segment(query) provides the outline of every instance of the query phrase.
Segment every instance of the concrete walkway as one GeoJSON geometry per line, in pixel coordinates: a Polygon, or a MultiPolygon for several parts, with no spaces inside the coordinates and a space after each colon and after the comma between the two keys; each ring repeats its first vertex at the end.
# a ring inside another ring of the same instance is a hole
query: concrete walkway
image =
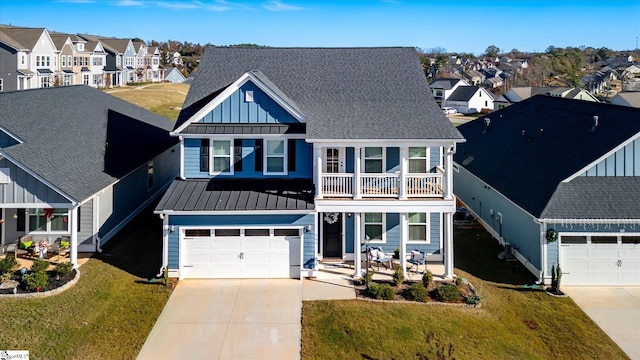
{"type": "Polygon", "coordinates": [[[221,280],[182,280],[175,289],[139,354],[137,359],[300,359],[301,346],[301,323],[302,281],[293,279],[221,280]]]}
{"type": "Polygon", "coordinates": [[[631,359],[640,360],[640,287],[595,287],[563,286],[562,290],[569,295],[580,308],[606,333],[610,336],[631,359]]]}

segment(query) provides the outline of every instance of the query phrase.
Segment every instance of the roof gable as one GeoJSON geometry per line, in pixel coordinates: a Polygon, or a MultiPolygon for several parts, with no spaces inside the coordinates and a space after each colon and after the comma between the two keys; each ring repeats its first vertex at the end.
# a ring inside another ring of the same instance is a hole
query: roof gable
{"type": "Polygon", "coordinates": [[[631,138],[640,136],[640,109],[562,98],[538,95],[493,113],[489,116],[490,124],[487,130],[484,117],[457,127],[468,141],[458,146],[455,161],[534,216],[540,215],[561,181],[565,181],[591,164],[609,154],[631,138]],[[597,113],[599,117],[599,126],[593,131],[593,117],[597,113]]]}
{"type": "Polygon", "coordinates": [[[186,99],[179,121],[186,121],[212,98],[247,72],[255,70],[263,74],[286,95],[305,118],[307,123],[307,134],[309,139],[461,139],[461,135],[451,124],[434,101],[416,52],[414,48],[236,48],[208,47],[186,99]]]}

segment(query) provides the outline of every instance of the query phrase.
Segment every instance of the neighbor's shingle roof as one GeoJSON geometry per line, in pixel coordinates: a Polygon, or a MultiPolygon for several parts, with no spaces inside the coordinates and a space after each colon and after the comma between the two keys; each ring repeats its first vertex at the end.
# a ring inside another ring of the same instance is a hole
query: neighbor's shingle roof
{"type": "Polygon", "coordinates": [[[174,126],[172,121],[90,87],[82,86],[68,86],[0,93],[1,126],[20,138],[23,143],[1,149],[0,152],[22,164],[77,201],[82,201],[94,194],[175,144],[178,140],[169,136],[168,132],[174,126]]]}
{"type": "MultiPolygon", "coordinates": [[[[491,120],[489,130],[485,131],[485,121],[481,118],[458,127],[468,142],[458,145],[455,161],[534,216],[539,217],[549,203],[548,215],[572,214],[580,218],[596,212],[607,213],[621,195],[617,193],[622,185],[611,188],[599,188],[603,183],[593,179],[574,179],[577,183],[559,186],[560,182],[567,179],[629,139],[640,134],[640,109],[542,95],[538,95],[488,115],[491,120]],[[581,191],[597,189],[603,198],[610,200],[583,206],[581,191]],[[593,132],[593,117],[599,114],[599,127],[593,132]]],[[[636,206],[640,207],[638,191],[624,194],[634,199],[636,206]]]]}
{"type": "Polygon", "coordinates": [[[461,81],[461,79],[453,78],[443,78],[435,80],[432,84],[431,82],[431,88],[440,88],[446,90],[451,90],[454,86],[456,84],[461,81]]]}
{"type": "MultiPolygon", "coordinates": [[[[476,86],[459,86],[450,96],[446,101],[469,101],[473,97],[475,93],[479,91],[480,87],[476,86]]],[[[488,93],[491,99],[494,99],[490,92],[485,92],[488,93]]]]}
{"type": "Polygon", "coordinates": [[[207,103],[202,100],[225,88],[249,71],[259,71],[291,99],[307,120],[307,134],[309,139],[462,139],[461,135],[450,123],[433,100],[416,52],[414,48],[231,48],[209,47],[206,51],[196,77],[187,96],[176,129],[194,113],[194,108],[200,108],[207,103]]]}
{"type": "Polygon", "coordinates": [[[17,49],[34,49],[40,37],[46,29],[44,28],[29,28],[6,25],[0,25],[0,34],[4,34],[0,38],[0,40],[17,49]]]}

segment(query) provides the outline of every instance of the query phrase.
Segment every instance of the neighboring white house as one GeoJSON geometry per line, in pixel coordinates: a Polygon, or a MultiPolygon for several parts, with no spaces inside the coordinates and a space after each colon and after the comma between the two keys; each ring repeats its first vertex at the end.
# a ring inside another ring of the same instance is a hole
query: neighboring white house
{"type": "Polygon", "coordinates": [[[431,83],[430,86],[432,90],[433,96],[437,104],[442,107],[451,94],[460,86],[468,86],[470,85],[466,80],[454,78],[440,78],[431,83]]]}
{"type": "Polygon", "coordinates": [[[459,113],[468,114],[481,112],[483,108],[493,110],[494,106],[493,104],[494,98],[492,94],[484,88],[476,86],[460,86],[450,96],[445,103],[445,105],[456,109],[459,113]]]}

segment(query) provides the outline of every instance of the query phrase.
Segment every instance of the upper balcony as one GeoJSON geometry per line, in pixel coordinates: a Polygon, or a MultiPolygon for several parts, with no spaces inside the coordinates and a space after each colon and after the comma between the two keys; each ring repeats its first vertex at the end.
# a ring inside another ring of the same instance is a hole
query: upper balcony
{"type": "Polygon", "coordinates": [[[361,174],[357,177],[351,173],[335,173],[329,174],[325,173],[321,175],[321,196],[325,198],[438,198],[443,198],[445,194],[443,187],[443,181],[444,175],[440,170],[438,173],[408,174],[404,175],[404,181],[399,174],[390,174],[386,173],[380,174],[361,174]]]}

